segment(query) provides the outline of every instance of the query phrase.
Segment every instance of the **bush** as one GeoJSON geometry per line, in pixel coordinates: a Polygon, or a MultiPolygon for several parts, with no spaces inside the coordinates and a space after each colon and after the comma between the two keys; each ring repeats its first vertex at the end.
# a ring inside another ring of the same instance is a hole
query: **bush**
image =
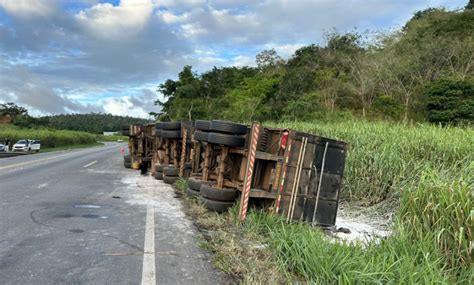
{"type": "Polygon", "coordinates": [[[384,96],[377,97],[374,102],[370,111],[372,116],[390,119],[397,120],[402,119],[403,107],[399,101],[387,95],[382,95],[384,96]]]}
{"type": "Polygon", "coordinates": [[[40,140],[42,147],[46,147],[46,148],[63,146],[72,145],[91,144],[96,142],[96,136],[90,133],[70,131],[49,129],[34,129],[20,128],[12,126],[0,126],[0,142],[2,142],[8,138],[13,143],[21,139],[33,139],[40,140]]]}
{"type": "Polygon", "coordinates": [[[474,81],[460,81],[444,79],[432,82],[425,90],[426,102],[426,108],[428,119],[431,122],[444,124],[455,123],[453,124],[466,123],[472,123],[474,120],[474,81]]]}

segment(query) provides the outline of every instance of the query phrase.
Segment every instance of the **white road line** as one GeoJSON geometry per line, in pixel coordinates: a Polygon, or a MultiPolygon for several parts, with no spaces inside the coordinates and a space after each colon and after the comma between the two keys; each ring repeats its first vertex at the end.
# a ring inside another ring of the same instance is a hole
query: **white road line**
{"type": "Polygon", "coordinates": [[[38,187],[36,188],[41,189],[47,186],[49,184],[46,183],[38,185],[38,187]]]}
{"type": "Polygon", "coordinates": [[[83,168],[86,168],[98,162],[99,161],[94,161],[90,163],[83,166],[83,168]]]}
{"type": "Polygon", "coordinates": [[[154,216],[153,195],[152,188],[147,191],[149,195],[148,199],[146,218],[145,240],[144,245],[143,264],[142,271],[142,285],[156,285],[155,260],[155,229],[154,216]]]}

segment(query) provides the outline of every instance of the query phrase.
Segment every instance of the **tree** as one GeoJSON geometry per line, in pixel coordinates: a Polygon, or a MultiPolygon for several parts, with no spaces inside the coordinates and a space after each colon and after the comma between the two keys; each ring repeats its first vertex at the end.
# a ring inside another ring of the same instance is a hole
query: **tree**
{"type": "Polygon", "coordinates": [[[4,104],[0,104],[0,115],[9,115],[12,120],[12,122],[15,122],[16,117],[22,115],[26,115],[28,114],[28,110],[25,108],[17,105],[13,103],[2,103],[4,104]]]}
{"type": "Polygon", "coordinates": [[[372,64],[370,56],[366,54],[361,54],[352,57],[348,57],[348,63],[350,67],[350,71],[351,79],[348,84],[350,89],[352,90],[354,94],[356,99],[360,104],[362,111],[362,116],[365,117],[372,104],[376,97],[375,88],[376,87],[374,78],[373,69],[374,65],[372,64]]]}
{"type": "Polygon", "coordinates": [[[271,119],[270,117],[271,111],[271,107],[268,103],[269,98],[273,96],[277,89],[278,85],[278,79],[266,77],[262,75],[244,80],[243,84],[229,92],[225,98],[228,103],[227,112],[224,113],[225,117],[233,120],[242,121],[247,121],[251,122],[255,120],[260,121],[271,119]]]}
{"type": "Polygon", "coordinates": [[[461,81],[449,79],[441,79],[433,82],[425,89],[426,103],[426,110],[428,114],[428,118],[431,122],[444,124],[451,123],[470,123],[474,122],[474,81],[461,81]]]}
{"type": "Polygon", "coordinates": [[[466,6],[465,7],[466,10],[473,10],[474,8],[474,0],[470,0],[466,6]]]}
{"type": "Polygon", "coordinates": [[[270,50],[265,50],[256,55],[256,62],[258,69],[262,70],[262,71],[270,69],[275,68],[284,64],[284,60],[280,57],[274,49],[268,49],[270,50]]]}

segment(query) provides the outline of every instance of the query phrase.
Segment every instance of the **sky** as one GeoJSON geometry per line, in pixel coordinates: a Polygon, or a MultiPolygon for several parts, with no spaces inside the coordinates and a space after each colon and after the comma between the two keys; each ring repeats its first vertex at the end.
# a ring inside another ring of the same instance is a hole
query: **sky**
{"type": "Polygon", "coordinates": [[[147,118],[150,111],[159,111],[152,103],[162,96],[156,90],[158,85],[167,79],[175,79],[184,65],[192,65],[194,71],[203,72],[215,66],[233,66],[254,65],[255,55],[263,50],[274,48],[282,58],[289,58],[295,50],[305,45],[324,42],[324,34],[334,30],[345,32],[356,30],[360,32],[399,29],[416,11],[431,7],[444,7],[450,10],[463,8],[468,0],[298,0],[288,1],[224,0],[120,0],[0,0],[0,103],[13,102],[29,109],[32,115],[99,112],[147,118]]]}

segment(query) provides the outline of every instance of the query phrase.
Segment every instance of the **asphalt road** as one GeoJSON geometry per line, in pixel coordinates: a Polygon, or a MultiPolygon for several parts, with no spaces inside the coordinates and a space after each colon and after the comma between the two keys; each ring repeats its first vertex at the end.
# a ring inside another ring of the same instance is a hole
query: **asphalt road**
{"type": "Polygon", "coordinates": [[[230,283],[223,274],[214,269],[207,254],[198,247],[197,231],[191,222],[184,216],[180,201],[174,198],[171,187],[149,176],[143,177],[136,171],[124,168],[120,150],[125,144],[110,143],[102,147],[48,153],[1,159],[0,164],[0,284],[209,284],[230,283]]]}

